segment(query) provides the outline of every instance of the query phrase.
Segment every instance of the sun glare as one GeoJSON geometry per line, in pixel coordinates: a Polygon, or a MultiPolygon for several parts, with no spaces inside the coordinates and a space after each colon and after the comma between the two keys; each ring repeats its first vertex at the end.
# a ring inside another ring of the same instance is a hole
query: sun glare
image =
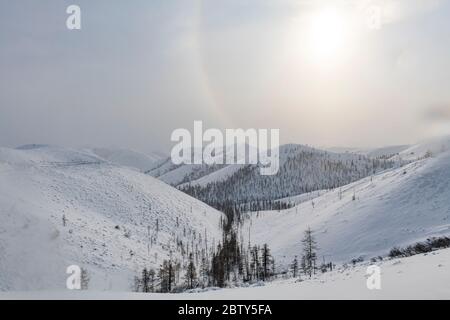
{"type": "Polygon", "coordinates": [[[325,8],[313,14],[311,17],[309,29],[310,50],[314,60],[321,63],[328,63],[332,61],[336,61],[343,53],[345,51],[348,40],[349,30],[345,17],[343,13],[333,8],[325,8]]]}

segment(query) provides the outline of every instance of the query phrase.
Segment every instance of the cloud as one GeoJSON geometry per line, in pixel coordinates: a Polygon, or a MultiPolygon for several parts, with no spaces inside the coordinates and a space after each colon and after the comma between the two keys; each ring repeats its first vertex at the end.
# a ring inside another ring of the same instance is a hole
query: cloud
{"type": "Polygon", "coordinates": [[[446,136],[450,135],[450,104],[444,104],[440,105],[436,105],[426,109],[423,115],[424,120],[424,124],[427,129],[427,135],[431,137],[436,136],[446,136]]]}
{"type": "Polygon", "coordinates": [[[407,19],[411,19],[436,9],[445,1],[441,0],[277,0],[275,3],[294,7],[306,14],[310,10],[328,6],[344,8],[355,10],[366,23],[369,29],[379,29],[386,25],[400,22],[407,19]]]}
{"type": "Polygon", "coordinates": [[[450,121],[450,104],[446,104],[448,105],[442,105],[434,106],[430,108],[427,109],[425,113],[425,118],[430,121],[450,121]]]}
{"type": "Polygon", "coordinates": [[[407,19],[413,18],[417,16],[434,10],[439,7],[443,0],[364,0],[354,2],[359,9],[364,12],[372,11],[372,14],[379,12],[381,26],[398,22],[407,19]]]}

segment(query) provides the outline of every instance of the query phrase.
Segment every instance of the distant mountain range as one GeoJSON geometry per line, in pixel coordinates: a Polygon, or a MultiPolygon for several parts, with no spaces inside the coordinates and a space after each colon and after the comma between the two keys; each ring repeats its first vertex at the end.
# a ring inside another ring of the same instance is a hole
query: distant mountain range
{"type": "Polygon", "coordinates": [[[280,171],[274,176],[261,176],[257,165],[173,165],[169,158],[163,161],[147,172],[151,175],[182,190],[187,193],[213,206],[220,207],[226,203],[237,204],[247,203],[253,208],[259,208],[268,209],[267,202],[272,202],[282,198],[296,196],[313,191],[327,189],[333,189],[398,165],[397,161],[379,157],[370,157],[365,155],[348,152],[339,153],[317,149],[308,146],[289,144],[280,147],[280,171]]]}

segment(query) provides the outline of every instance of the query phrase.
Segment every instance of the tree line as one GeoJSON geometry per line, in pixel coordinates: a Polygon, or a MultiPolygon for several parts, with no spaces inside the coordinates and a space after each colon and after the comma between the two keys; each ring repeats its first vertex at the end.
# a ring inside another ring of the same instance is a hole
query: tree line
{"type": "MultiPolygon", "coordinates": [[[[293,205],[278,200],[319,190],[329,190],[334,189],[395,166],[395,161],[387,159],[376,159],[354,154],[333,154],[316,150],[293,150],[282,155],[279,172],[272,176],[264,176],[259,174],[259,167],[255,165],[245,165],[223,181],[216,181],[203,185],[185,184],[179,187],[180,190],[218,209],[223,206],[236,205],[243,211],[278,210],[289,208],[293,205]]],[[[189,177],[185,177],[186,181],[194,181],[189,177]]]]}
{"type": "MultiPolygon", "coordinates": [[[[276,264],[268,244],[260,246],[244,241],[243,237],[238,234],[239,224],[235,219],[236,215],[233,208],[227,208],[226,217],[222,226],[223,236],[221,242],[207,251],[203,248],[199,253],[200,259],[195,259],[195,253],[191,252],[188,259],[182,264],[176,259],[168,258],[157,269],[145,268],[134,278],[133,289],[138,292],[158,292],[162,293],[175,292],[180,292],[197,288],[239,286],[245,283],[252,283],[270,281],[277,277],[276,264]]],[[[332,263],[317,265],[317,254],[318,246],[312,231],[309,227],[305,232],[302,241],[303,249],[300,262],[296,256],[289,267],[292,277],[300,277],[302,272],[305,276],[311,277],[319,270],[323,272],[334,269],[332,263]]]]}
{"type": "Polygon", "coordinates": [[[275,274],[275,260],[268,245],[257,246],[246,242],[238,235],[239,225],[239,215],[234,207],[227,207],[223,209],[226,218],[221,220],[222,232],[222,239],[218,244],[209,248],[196,248],[196,252],[190,252],[188,260],[182,263],[177,259],[168,258],[156,270],[151,268],[144,268],[139,275],[135,275],[133,286],[134,291],[141,292],[178,292],[197,288],[216,287],[225,287],[231,285],[238,285],[246,282],[267,281],[271,280],[275,274]]]}

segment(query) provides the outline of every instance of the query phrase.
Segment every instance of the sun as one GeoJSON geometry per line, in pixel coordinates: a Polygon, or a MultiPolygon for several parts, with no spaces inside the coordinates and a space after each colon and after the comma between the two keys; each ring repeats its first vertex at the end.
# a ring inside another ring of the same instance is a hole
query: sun
{"type": "Polygon", "coordinates": [[[334,8],[324,8],[312,14],[309,23],[309,42],[311,54],[315,61],[322,63],[327,63],[338,60],[345,51],[348,44],[349,30],[345,14],[334,8]]]}

